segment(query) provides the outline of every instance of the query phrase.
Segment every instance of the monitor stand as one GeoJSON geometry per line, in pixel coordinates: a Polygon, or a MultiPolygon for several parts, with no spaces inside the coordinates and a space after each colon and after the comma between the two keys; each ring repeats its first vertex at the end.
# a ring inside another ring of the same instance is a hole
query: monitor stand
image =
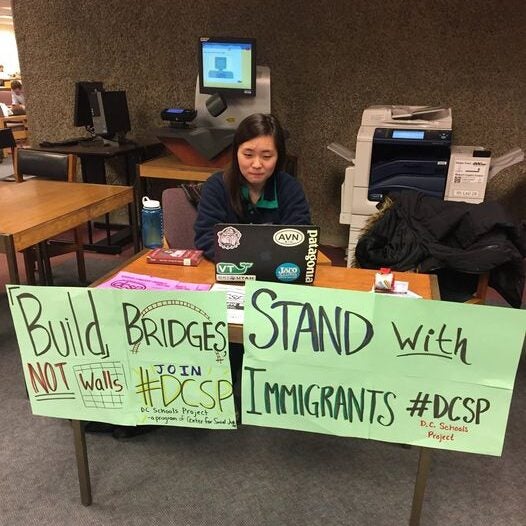
{"type": "Polygon", "coordinates": [[[183,128],[165,127],[156,129],[155,134],[160,141],[185,164],[204,167],[209,166],[213,166],[222,167],[230,161],[230,156],[227,151],[232,143],[234,132],[236,130],[228,129],[221,129],[206,127],[197,127],[192,124],[188,127],[183,128]]]}
{"type": "Polygon", "coordinates": [[[118,147],[125,145],[132,144],[134,143],[126,138],[126,133],[116,133],[114,136],[110,137],[99,136],[97,139],[94,139],[95,142],[104,146],[118,147]],[[99,141],[100,138],[100,143],[99,141]]]}
{"type": "Polygon", "coordinates": [[[227,109],[217,117],[213,117],[208,110],[206,106],[206,102],[210,96],[209,94],[201,94],[199,91],[199,76],[196,81],[195,108],[198,114],[192,124],[196,127],[201,127],[219,129],[226,129],[235,130],[241,121],[248,116],[255,113],[271,113],[270,74],[270,68],[266,66],[257,66],[256,71],[256,97],[238,96],[224,96],[227,103],[227,109]]]}
{"type": "Polygon", "coordinates": [[[199,77],[196,82],[195,108],[197,112],[196,118],[186,127],[180,127],[166,126],[155,130],[156,135],[163,144],[185,164],[194,166],[207,167],[223,167],[231,161],[231,153],[230,149],[235,131],[242,120],[254,113],[270,113],[270,69],[265,66],[257,66],[256,91],[256,97],[236,96],[226,96],[227,109],[216,117],[212,116],[206,106],[206,102],[211,95],[199,93],[199,77]]]}

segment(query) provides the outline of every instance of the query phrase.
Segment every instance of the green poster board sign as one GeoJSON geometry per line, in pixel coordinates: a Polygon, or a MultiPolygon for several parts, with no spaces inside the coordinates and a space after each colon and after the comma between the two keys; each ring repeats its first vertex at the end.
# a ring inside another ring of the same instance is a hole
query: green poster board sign
{"type": "Polygon", "coordinates": [[[255,425],[292,429],[494,455],[501,454],[516,371],[525,335],[526,312],[512,309],[402,298],[370,293],[256,282],[246,284],[243,380],[243,423],[255,425]]]}
{"type": "Polygon", "coordinates": [[[25,379],[33,413],[38,415],[130,425],[145,424],[231,429],[236,427],[228,352],[228,329],[226,321],[226,299],[224,293],[142,291],[49,287],[8,286],[9,302],[20,349],[25,379]]]}

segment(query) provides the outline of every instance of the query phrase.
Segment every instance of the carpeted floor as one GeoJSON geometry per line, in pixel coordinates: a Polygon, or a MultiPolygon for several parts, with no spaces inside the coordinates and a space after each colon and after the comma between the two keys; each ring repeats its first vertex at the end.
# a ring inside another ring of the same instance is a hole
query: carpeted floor
{"type": "MultiPolygon", "coordinates": [[[[107,434],[92,434],[87,437],[94,504],[87,508],[80,504],[71,429],[67,420],[32,416],[24,388],[18,351],[4,292],[6,277],[5,258],[0,263],[1,294],[0,351],[0,381],[3,405],[0,438],[0,526],[116,525],[175,524],[190,526],[276,526],[400,526],[408,523],[419,450],[369,440],[347,439],[316,434],[245,426],[236,431],[206,431],[178,428],[163,428],[127,441],[117,441],[107,434]]],[[[526,466],[526,366],[523,360],[519,368],[503,454],[501,458],[434,450],[422,517],[422,526],[519,526],[525,524],[526,504],[524,493],[526,466]]],[[[125,259],[130,251],[119,256],[86,254],[88,278],[95,280],[125,259]]],[[[75,285],[75,260],[67,256],[53,264],[56,285],[75,285]]]]}

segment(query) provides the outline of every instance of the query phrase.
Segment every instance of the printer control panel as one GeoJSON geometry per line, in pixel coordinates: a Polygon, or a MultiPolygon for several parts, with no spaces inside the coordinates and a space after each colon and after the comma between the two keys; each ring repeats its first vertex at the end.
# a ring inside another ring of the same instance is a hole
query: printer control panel
{"type": "Polygon", "coordinates": [[[380,142],[387,141],[393,144],[398,143],[425,142],[430,144],[435,143],[440,144],[446,143],[450,144],[452,139],[452,134],[451,130],[429,130],[417,129],[395,128],[376,128],[374,134],[374,141],[380,142]]]}

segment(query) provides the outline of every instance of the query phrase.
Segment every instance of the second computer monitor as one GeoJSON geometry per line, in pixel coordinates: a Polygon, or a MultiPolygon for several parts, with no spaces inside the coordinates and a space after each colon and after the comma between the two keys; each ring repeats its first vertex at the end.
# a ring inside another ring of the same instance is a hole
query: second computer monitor
{"type": "Polygon", "coordinates": [[[89,94],[95,91],[103,91],[103,83],[95,81],[78,81],[75,85],[75,95],[74,118],[74,126],[79,127],[93,127],[92,115],[89,98],[89,94]]]}
{"type": "Polygon", "coordinates": [[[110,139],[117,135],[124,136],[131,128],[125,91],[94,91],[89,96],[94,130],[95,134],[110,139]]]}

